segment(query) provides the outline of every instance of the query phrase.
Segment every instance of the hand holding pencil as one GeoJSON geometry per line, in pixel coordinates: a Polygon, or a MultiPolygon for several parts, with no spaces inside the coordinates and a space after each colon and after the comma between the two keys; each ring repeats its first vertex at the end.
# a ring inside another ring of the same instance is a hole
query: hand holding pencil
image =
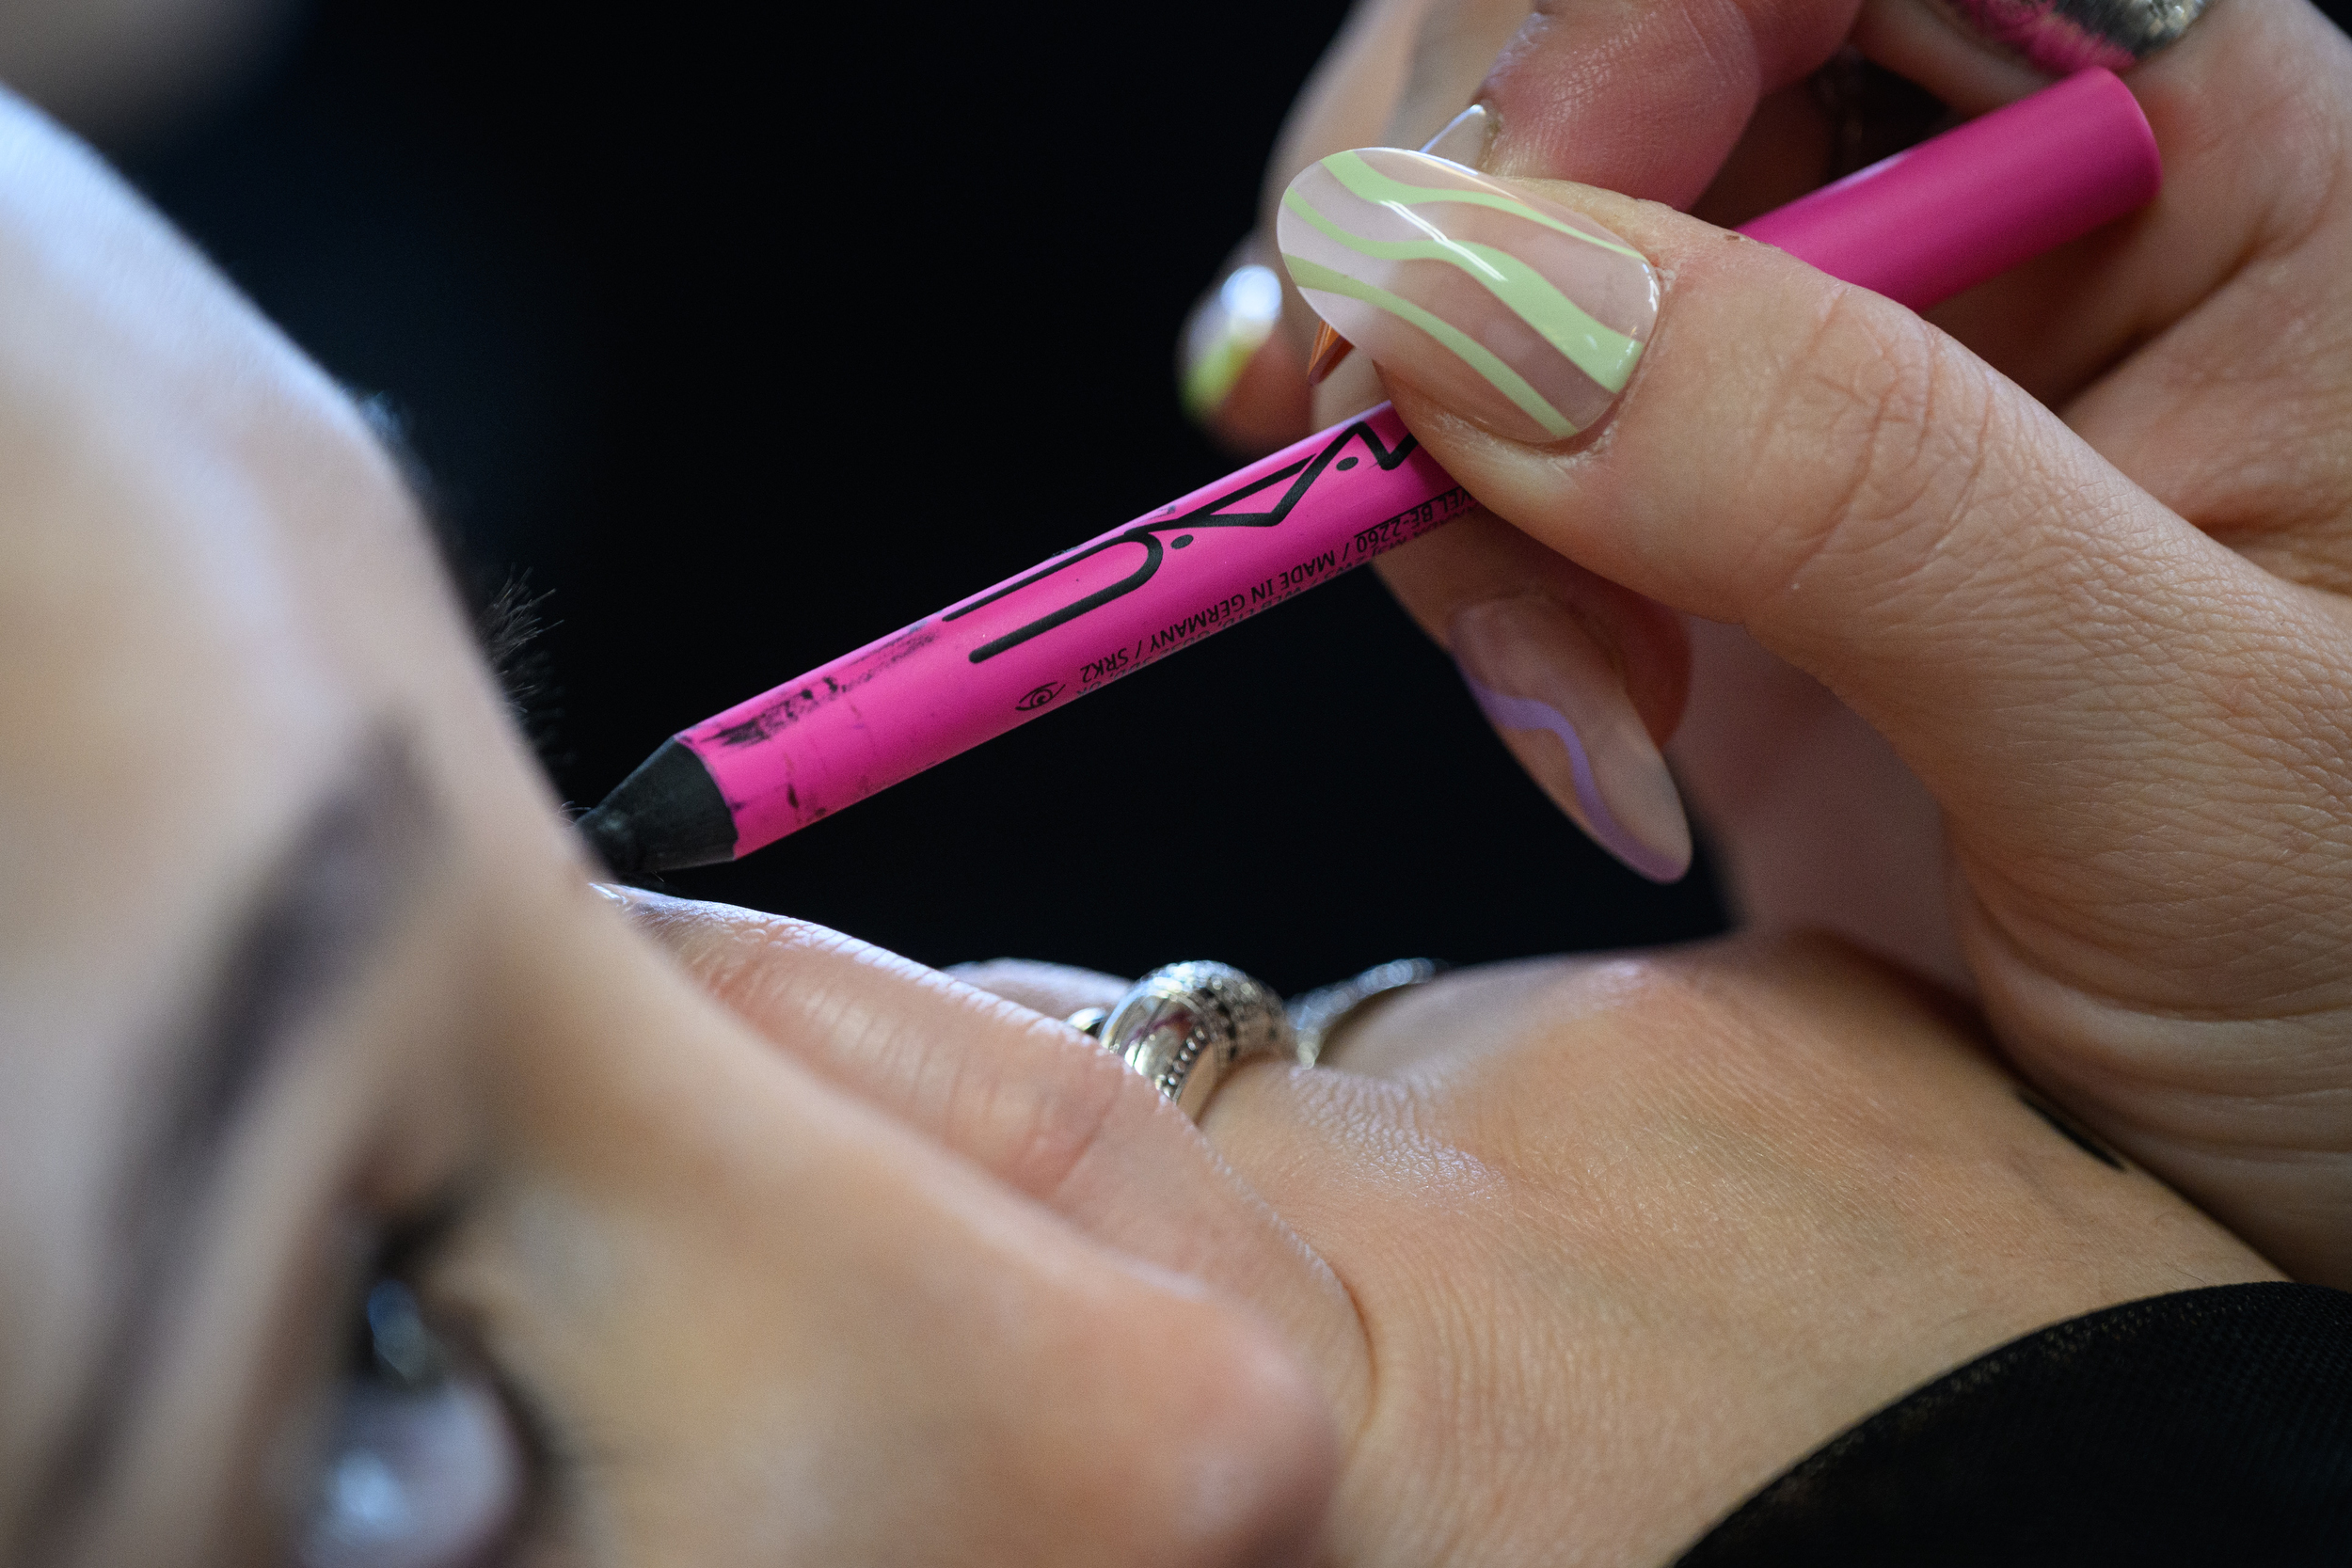
{"type": "MultiPolygon", "coordinates": [[[[1470,498],[1382,404],[962,601],[676,734],[583,820],[580,829],[618,875],[634,876],[736,859],[1450,523],[1470,509],[1470,498]]],[[[1484,418],[1533,441],[1563,441],[1597,425],[1632,378],[1658,319],[1660,278],[1645,258],[1606,229],[1436,155],[1379,148],[1328,157],[1286,192],[1281,240],[1290,272],[1327,309],[1402,354],[1431,345],[1425,367],[1484,418]]],[[[2140,110],[2112,74],[2091,71],[1756,219],[1749,234],[1915,307],[1934,302],[2146,203],[2160,183],[2160,159],[2140,110]]],[[[1554,769],[1539,747],[1528,757],[1586,830],[1641,874],[1671,881],[1688,866],[1689,842],[1664,768],[1622,699],[1571,720],[1554,680],[1533,692],[1479,685],[1482,705],[1551,735],[1565,754],[1554,769]]],[[[1588,660],[1580,692],[1614,694],[1616,676],[1588,660]]],[[[1504,636],[1489,675],[1511,662],[1504,636]]]]}
{"type": "MultiPolygon", "coordinates": [[[[2352,310],[2352,207],[2340,182],[2313,181],[2352,87],[2352,50],[2321,15],[2287,0],[2221,8],[2126,79],[2173,152],[2153,208],[1916,318],[1638,197],[1740,223],[1835,150],[1814,87],[1774,64],[1803,41],[1743,5],[1689,14],[1705,40],[1628,37],[1612,15],[1568,10],[1532,20],[1478,93],[1494,122],[1476,161],[1510,189],[1601,225],[1650,258],[1666,280],[1656,329],[1618,406],[1595,435],[1553,443],[1456,395],[1442,357],[1408,334],[1342,362],[1317,393],[1324,412],[1387,393],[1416,435],[1486,508],[1380,563],[1399,599],[1479,685],[1497,667],[1590,712],[1614,698],[1670,754],[1741,913],[1759,927],[1826,927],[1979,993],[2011,1057],[2122,1146],[2288,1263],[2324,1278],[2351,1275],[2352,1132],[2335,1099],[2352,1076],[2352,816],[2342,777],[2352,648],[2342,593],[2352,488],[2339,461],[2352,310]],[[1658,605],[1693,618],[1687,712],[1678,637],[1661,631],[1658,605]],[[1751,84],[1721,80],[1722,61],[1756,71],[1751,84]]],[[[1964,113],[2030,91],[2034,74],[1953,29],[1868,10],[1854,40],[1964,113]]],[[[1497,723],[1540,777],[1558,738],[1521,708],[1497,723]]],[[[1332,150],[1292,136],[1267,207],[1299,166],[1332,150]]],[[[1443,123],[1440,104],[1393,111],[1413,135],[1443,123]]],[[[1806,13],[1825,30],[1854,24],[1845,7],[1806,13]]],[[[1419,86],[1445,75],[1426,60],[1397,75],[1419,86]]]]}

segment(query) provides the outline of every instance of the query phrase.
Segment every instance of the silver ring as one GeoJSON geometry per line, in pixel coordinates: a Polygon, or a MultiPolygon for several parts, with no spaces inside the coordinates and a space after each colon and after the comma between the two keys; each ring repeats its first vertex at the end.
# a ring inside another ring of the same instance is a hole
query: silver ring
{"type": "Polygon", "coordinates": [[[1284,1054],[1301,1066],[1314,1067],[1337,1031],[1376,999],[1428,982],[1446,969],[1442,961],[1406,958],[1374,966],[1345,980],[1306,992],[1285,1005],[1274,990],[1239,970],[1208,960],[1166,964],[1140,978],[1111,1007],[1087,1006],[1069,1015],[1064,1022],[1104,1044],[1196,1121],[1217,1086],[1238,1062],[1257,1054],[1284,1054]]]}
{"type": "Polygon", "coordinates": [[[1290,1001],[1287,1010],[1295,1037],[1295,1057],[1301,1066],[1315,1066],[1335,1033],[1369,1004],[1395,991],[1427,983],[1444,971],[1445,964],[1429,958],[1402,958],[1376,965],[1348,979],[1316,989],[1290,1001]]]}
{"type": "MultiPolygon", "coordinates": [[[[1168,964],[1141,977],[1089,1032],[1196,1121],[1219,1084],[1239,1061],[1257,1054],[1295,1055],[1292,1028],[1279,993],[1241,971],[1216,962],[1195,961],[1168,964]]],[[[1068,1020],[1074,1027],[1086,1028],[1088,1008],[1068,1020]]]]}
{"type": "Polygon", "coordinates": [[[2176,40],[2204,10],[2207,0],[1938,0],[1951,16],[1971,31],[2051,75],[2064,75],[2097,65],[2121,73],[2176,40]]]}

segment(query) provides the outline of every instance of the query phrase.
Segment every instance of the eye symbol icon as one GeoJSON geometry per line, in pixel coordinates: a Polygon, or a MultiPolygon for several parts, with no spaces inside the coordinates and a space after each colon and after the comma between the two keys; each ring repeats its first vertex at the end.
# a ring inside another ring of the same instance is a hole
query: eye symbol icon
{"type": "Polygon", "coordinates": [[[1067,682],[1049,682],[1029,691],[1019,700],[1015,705],[1017,711],[1031,712],[1041,708],[1051,703],[1066,689],[1067,682]]]}

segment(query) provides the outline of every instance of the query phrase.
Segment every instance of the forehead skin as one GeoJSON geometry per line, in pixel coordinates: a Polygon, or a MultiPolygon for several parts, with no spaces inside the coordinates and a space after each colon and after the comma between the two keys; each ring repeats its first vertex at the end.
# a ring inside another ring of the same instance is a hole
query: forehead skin
{"type": "Polygon", "coordinates": [[[174,1030],[206,983],[232,919],[303,816],[350,769],[371,734],[397,733],[416,753],[453,838],[496,820],[543,852],[558,830],[499,714],[402,487],[350,404],[93,164],[19,105],[0,98],[0,1529],[15,1520],[39,1447],[88,1362],[125,1153],[168,1069],[174,1030]]]}

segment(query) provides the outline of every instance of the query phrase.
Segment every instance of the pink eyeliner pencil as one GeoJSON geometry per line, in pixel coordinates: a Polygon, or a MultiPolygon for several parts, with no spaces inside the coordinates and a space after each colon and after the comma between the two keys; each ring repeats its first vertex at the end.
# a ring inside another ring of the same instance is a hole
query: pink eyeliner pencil
{"type": "MultiPolygon", "coordinates": [[[[673,736],[579,824],[615,874],[628,877],[737,859],[1445,524],[1475,504],[1382,404],[947,609],[673,736]]],[[[1748,224],[1741,232],[1919,310],[2147,203],[2161,180],[2155,142],[2132,95],[2112,74],[2093,69],[1953,130],[1748,224]]]]}

